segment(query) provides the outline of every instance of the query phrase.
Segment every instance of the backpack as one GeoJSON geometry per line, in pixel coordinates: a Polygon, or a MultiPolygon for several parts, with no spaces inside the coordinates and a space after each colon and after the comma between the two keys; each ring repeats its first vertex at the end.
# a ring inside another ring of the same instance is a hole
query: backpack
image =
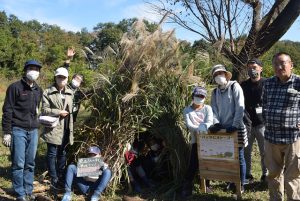
{"type": "MultiPolygon", "coordinates": [[[[244,109],[243,121],[245,125],[248,132],[250,131],[252,125],[252,121],[251,121],[249,113],[244,109]]],[[[234,83],[235,84],[237,82],[234,82],[230,87],[233,92],[234,83]]],[[[213,92],[216,97],[216,87],[213,91],[213,92]]]]}

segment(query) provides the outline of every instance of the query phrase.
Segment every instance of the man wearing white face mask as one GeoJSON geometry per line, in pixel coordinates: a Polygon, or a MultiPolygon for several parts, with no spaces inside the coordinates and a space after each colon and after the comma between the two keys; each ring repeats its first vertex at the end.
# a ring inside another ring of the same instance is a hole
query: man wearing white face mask
{"type": "MultiPolygon", "coordinates": [[[[181,194],[182,199],[192,194],[193,184],[193,180],[198,170],[198,157],[197,150],[196,135],[201,134],[207,134],[209,128],[213,123],[213,115],[212,108],[208,105],[204,104],[207,94],[207,90],[203,87],[198,86],[193,89],[192,96],[192,104],[186,107],[183,112],[185,123],[191,135],[191,140],[190,142],[192,147],[191,149],[191,153],[189,165],[187,173],[185,177],[185,180],[181,194]]],[[[211,191],[210,188],[206,190],[211,191]]]]}
{"type": "Polygon", "coordinates": [[[12,184],[18,201],[31,200],[35,198],[32,194],[34,177],[35,159],[38,141],[38,110],[42,95],[42,90],[36,83],[41,68],[41,64],[34,60],[28,60],[24,66],[24,70],[25,76],[20,80],[10,85],[7,90],[3,107],[2,126],[4,135],[3,140],[3,144],[8,147],[11,146],[12,172],[12,184]]]}
{"type": "MultiPolygon", "coordinates": [[[[243,192],[245,182],[246,166],[244,156],[244,147],[246,147],[248,143],[246,127],[243,121],[244,111],[245,107],[244,102],[244,95],[241,86],[235,81],[230,81],[232,74],[226,70],[225,66],[219,64],[212,67],[212,75],[214,79],[217,84],[217,88],[213,90],[211,100],[211,106],[213,111],[214,121],[214,125],[209,128],[210,132],[217,132],[223,128],[226,129],[226,133],[238,132],[239,156],[240,164],[241,182],[242,186],[241,187],[243,192]]],[[[229,184],[227,188],[235,190],[233,189],[235,188],[233,184],[229,184]]]]}
{"type": "Polygon", "coordinates": [[[51,183],[52,187],[58,187],[59,184],[63,185],[64,181],[64,170],[66,163],[66,147],[68,144],[73,145],[73,117],[72,113],[73,101],[73,91],[67,86],[68,78],[69,74],[67,68],[61,67],[55,70],[55,81],[50,87],[45,90],[43,94],[42,105],[42,114],[48,116],[59,117],[59,122],[57,126],[53,128],[48,127],[44,127],[42,135],[43,138],[47,144],[47,165],[49,174],[51,178],[51,183]]]}

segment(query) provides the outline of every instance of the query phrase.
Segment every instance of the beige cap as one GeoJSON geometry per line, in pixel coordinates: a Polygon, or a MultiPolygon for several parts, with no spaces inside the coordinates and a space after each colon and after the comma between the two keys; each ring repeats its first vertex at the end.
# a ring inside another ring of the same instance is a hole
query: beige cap
{"type": "Polygon", "coordinates": [[[68,77],[69,75],[68,70],[67,69],[63,67],[58,67],[60,68],[57,68],[55,72],[55,76],[62,75],[60,76],[68,77]]]}

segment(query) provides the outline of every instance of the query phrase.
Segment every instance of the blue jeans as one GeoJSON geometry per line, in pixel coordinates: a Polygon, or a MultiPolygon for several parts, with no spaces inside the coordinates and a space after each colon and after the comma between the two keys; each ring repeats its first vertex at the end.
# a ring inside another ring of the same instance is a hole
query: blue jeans
{"type": "Polygon", "coordinates": [[[66,162],[66,148],[69,142],[69,130],[67,129],[63,131],[65,132],[64,133],[61,145],[51,144],[52,143],[47,143],[47,164],[48,172],[51,178],[51,182],[55,185],[59,178],[60,179],[64,179],[64,173],[66,162]]]}
{"type": "Polygon", "coordinates": [[[93,191],[93,193],[99,195],[103,192],[107,185],[110,180],[112,174],[110,169],[106,168],[95,182],[87,181],[83,178],[85,177],[77,177],[77,169],[76,165],[72,164],[68,166],[66,174],[65,183],[65,188],[66,192],[71,192],[72,184],[74,180],[74,182],[82,193],[84,194],[88,194],[89,192],[93,191]]]}
{"type": "Polygon", "coordinates": [[[246,174],[246,164],[244,156],[244,147],[240,147],[238,148],[239,150],[239,155],[240,169],[240,173],[241,185],[244,185],[245,184],[246,174]]]}
{"type": "Polygon", "coordinates": [[[12,143],[11,148],[12,170],[12,182],[14,190],[18,198],[22,197],[26,195],[32,195],[34,177],[35,159],[37,149],[38,141],[38,129],[35,129],[28,131],[18,127],[12,127],[12,143]]]}
{"type": "Polygon", "coordinates": [[[51,178],[52,182],[57,182],[58,178],[63,178],[64,174],[64,170],[66,162],[66,150],[65,152],[66,145],[62,144],[63,145],[57,145],[49,143],[47,143],[47,162],[48,172],[51,178]]]}

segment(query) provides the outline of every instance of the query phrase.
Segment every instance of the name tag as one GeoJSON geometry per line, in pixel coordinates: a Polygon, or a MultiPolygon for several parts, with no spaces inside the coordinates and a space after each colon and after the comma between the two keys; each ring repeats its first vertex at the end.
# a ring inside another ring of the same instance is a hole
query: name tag
{"type": "Polygon", "coordinates": [[[288,88],[287,92],[293,94],[298,94],[300,92],[298,91],[297,90],[292,88],[288,88]]]}
{"type": "Polygon", "coordinates": [[[257,114],[262,114],[262,107],[258,107],[256,108],[255,109],[257,114]]]}

